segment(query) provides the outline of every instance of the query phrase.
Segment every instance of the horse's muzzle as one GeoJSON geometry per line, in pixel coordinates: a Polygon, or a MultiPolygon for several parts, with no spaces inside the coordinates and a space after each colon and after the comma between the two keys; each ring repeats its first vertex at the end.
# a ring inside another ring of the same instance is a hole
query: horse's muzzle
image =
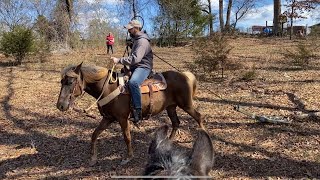
{"type": "Polygon", "coordinates": [[[57,105],[56,105],[59,110],[62,111],[67,111],[69,107],[69,103],[61,102],[57,102],[57,105]]]}

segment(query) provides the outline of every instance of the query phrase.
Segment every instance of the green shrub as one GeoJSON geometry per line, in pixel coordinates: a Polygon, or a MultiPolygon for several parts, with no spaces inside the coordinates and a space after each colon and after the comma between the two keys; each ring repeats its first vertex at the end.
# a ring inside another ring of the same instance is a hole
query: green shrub
{"type": "Polygon", "coordinates": [[[205,73],[210,73],[218,69],[219,67],[224,68],[227,61],[228,56],[232,48],[230,46],[224,36],[218,35],[215,35],[205,38],[200,39],[194,44],[194,48],[196,57],[195,61],[195,65],[203,69],[205,73]]]}
{"type": "Polygon", "coordinates": [[[1,51],[7,56],[13,56],[15,59],[17,64],[21,64],[23,59],[25,58],[26,54],[32,51],[32,49],[34,38],[31,30],[30,29],[19,26],[15,27],[12,31],[8,32],[4,32],[0,41],[0,51],[1,51]]]}
{"type": "Polygon", "coordinates": [[[307,67],[312,59],[314,59],[316,56],[314,52],[318,48],[314,43],[306,44],[308,43],[299,42],[296,46],[296,47],[295,51],[291,51],[287,50],[288,51],[284,53],[285,58],[289,60],[292,64],[292,65],[297,66],[303,68],[307,67]]]}
{"type": "Polygon", "coordinates": [[[254,80],[257,76],[257,73],[255,69],[254,68],[250,70],[243,73],[241,79],[241,80],[246,81],[250,81],[254,80]]]}

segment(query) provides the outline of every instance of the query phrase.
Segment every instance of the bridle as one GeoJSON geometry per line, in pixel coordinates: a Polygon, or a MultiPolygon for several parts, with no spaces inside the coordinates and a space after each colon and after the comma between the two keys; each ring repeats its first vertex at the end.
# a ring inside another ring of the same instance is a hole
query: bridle
{"type": "MultiPolygon", "coordinates": [[[[73,88],[70,98],[73,102],[80,97],[82,97],[85,93],[85,89],[84,91],[85,85],[85,81],[83,80],[83,76],[81,70],[77,78],[75,83],[76,83],[73,88]],[[81,95],[75,96],[76,87],[77,88],[79,88],[81,93],[79,94],[81,95]],[[81,82],[83,83],[80,83],[81,82]]],[[[104,82],[101,91],[101,93],[94,103],[87,108],[82,111],[84,112],[88,112],[93,106],[97,104],[97,103],[101,98],[104,92],[104,88],[108,81],[109,82],[113,82],[113,83],[117,81],[117,78],[115,79],[112,78],[112,76],[114,69],[116,65],[114,63],[113,66],[108,74],[108,76],[104,82]]]]}
{"type": "Polygon", "coordinates": [[[85,92],[84,88],[85,84],[84,85],[85,81],[81,78],[83,77],[81,71],[80,72],[78,76],[77,75],[76,81],[70,96],[70,99],[73,103],[78,97],[82,97],[83,96],[85,92]],[[80,91],[80,95],[78,95],[76,96],[75,94],[77,87],[80,91]]]}

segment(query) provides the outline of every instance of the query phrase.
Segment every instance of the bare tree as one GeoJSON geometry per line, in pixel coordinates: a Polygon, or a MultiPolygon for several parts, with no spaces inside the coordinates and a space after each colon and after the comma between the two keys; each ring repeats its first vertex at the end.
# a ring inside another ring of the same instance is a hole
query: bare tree
{"type": "Polygon", "coordinates": [[[62,44],[64,44],[64,48],[67,49],[69,49],[69,45],[70,29],[72,21],[73,7],[73,0],[58,0],[54,11],[54,19],[53,23],[57,33],[57,40],[62,44]]]}
{"type": "Polygon", "coordinates": [[[49,21],[50,17],[50,15],[52,12],[55,2],[54,2],[50,0],[29,0],[30,5],[30,9],[36,12],[36,18],[34,24],[33,22],[33,27],[39,34],[41,38],[44,38],[44,41],[49,44],[50,41],[53,40],[54,34],[54,30],[49,21]]]}
{"type": "Polygon", "coordinates": [[[228,0],[228,3],[226,15],[226,21],[224,25],[223,14],[223,1],[221,0],[219,0],[219,11],[220,25],[220,29],[222,29],[222,32],[231,32],[231,30],[236,28],[237,22],[244,18],[244,17],[254,9],[256,0],[228,0]],[[235,16],[234,19],[231,19],[231,12],[233,12],[235,16]],[[231,25],[231,20],[233,20],[233,22],[231,25]]]}
{"type": "Polygon", "coordinates": [[[207,0],[207,4],[201,4],[202,8],[202,11],[206,13],[208,16],[209,33],[210,35],[213,34],[213,27],[214,15],[212,13],[212,9],[211,4],[212,6],[211,0],[207,0]]]}
{"type": "Polygon", "coordinates": [[[31,9],[33,9],[37,14],[37,16],[44,16],[48,18],[49,16],[50,18],[50,13],[52,12],[54,5],[55,2],[51,0],[29,0],[30,6],[31,4],[31,9]]]}
{"type": "Polygon", "coordinates": [[[124,19],[126,24],[129,18],[130,19],[134,17],[140,16],[145,18],[149,16],[153,13],[152,10],[151,6],[157,6],[157,0],[122,0],[123,3],[119,4],[118,7],[118,12],[119,16],[123,18],[123,21],[124,19]]]}
{"type": "Polygon", "coordinates": [[[309,12],[313,9],[315,9],[315,7],[319,2],[319,0],[286,0],[287,4],[285,5],[287,8],[287,9],[284,13],[290,20],[290,40],[292,39],[293,29],[293,20],[295,19],[302,18],[306,18],[304,15],[305,12],[309,12]]]}
{"type": "Polygon", "coordinates": [[[244,18],[247,14],[254,11],[255,7],[256,0],[235,0],[234,2],[234,6],[233,10],[235,15],[234,20],[234,22],[232,24],[233,29],[235,29],[238,22],[239,21],[244,18]]]}
{"type": "Polygon", "coordinates": [[[312,2],[315,8],[313,11],[313,12],[312,16],[315,17],[319,22],[320,20],[320,0],[310,0],[308,1],[312,2]]]}
{"type": "Polygon", "coordinates": [[[27,25],[31,20],[30,16],[26,15],[29,13],[28,10],[28,4],[23,1],[17,0],[1,0],[0,3],[0,23],[4,25],[11,30],[18,25],[27,25]]]}

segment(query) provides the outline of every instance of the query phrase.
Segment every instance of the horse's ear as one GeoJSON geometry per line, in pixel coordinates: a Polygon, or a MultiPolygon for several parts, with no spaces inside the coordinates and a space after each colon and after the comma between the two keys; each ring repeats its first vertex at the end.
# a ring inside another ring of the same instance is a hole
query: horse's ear
{"type": "Polygon", "coordinates": [[[159,146],[159,144],[165,141],[167,142],[168,140],[168,133],[169,127],[166,125],[165,125],[161,127],[155,132],[155,135],[149,147],[149,154],[151,154],[155,153],[156,150],[159,146]]]}
{"type": "Polygon", "coordinates": [[[211,169],[212,169],[214,161],[214,151],[212,141],[210,137],[204,130],[200,130],[198,134],[198,136],[193,146],[191,158],[191,166],[190,164],[192,171],[197,174],[195,175],[203,176],[207,176],[211,169]]]}
{"type": "Polygon", "coordinates": [[[80,70],[82,66],[83,62],[82,62],[75,68],[74,72],[77,74],[79,74],[80,70]]]}

